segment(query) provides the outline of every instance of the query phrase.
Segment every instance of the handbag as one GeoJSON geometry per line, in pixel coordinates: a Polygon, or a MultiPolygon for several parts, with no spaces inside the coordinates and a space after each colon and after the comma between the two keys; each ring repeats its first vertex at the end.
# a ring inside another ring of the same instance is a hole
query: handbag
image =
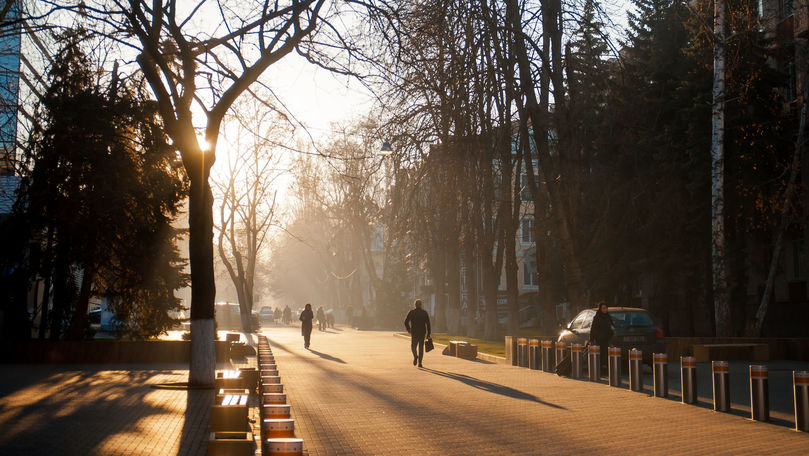
{"type": "Polygon", "coordinates": [[[428,352],[432,351],[434,349],[434,345],[433,341],[431,337],[428,337],[425,341],[425,351],[428,352]]]}

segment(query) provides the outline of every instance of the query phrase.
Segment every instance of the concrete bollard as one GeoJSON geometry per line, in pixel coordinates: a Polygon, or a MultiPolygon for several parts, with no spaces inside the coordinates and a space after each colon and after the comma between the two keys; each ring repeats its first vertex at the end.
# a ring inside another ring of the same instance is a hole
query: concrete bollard
{"type": "Polygon", "coordinates": [[[529,369],[536,370],[541,369],[541,362],[539,346],[539,339],[529,339],[529,361],[528,365],[529,369]]]}
{"type": "Polygon", "coordinates": [[[608,368],[608,377],[609,385],[615,387],[619,387],[621,382],[620,362],[621,356],[621,351],[620,347],[609,347],[608,350],[609,359],[608,368]]]}
{"type": "Polygon", "coordinates": [[[553,343],[551,340],[541,340],[542,360],[542,367],[543,371],[551,373],[555,372],[555,365],[553,353],[552,349],[553,343]]]}
{"type": "Polygon", "coordinates": [[[600,353],[600,347],[597,345],[590,345],[588,349],[588,377],[589,381],[594,382],[598,382],[601,376],[600,353]]]}
{"type": "Polygon", "coordinates": [[[768,377],[768,370],[767,366],[761,365],[749,365],[750,394],[751,414],[751,419],[757,421],[769,421],[769,400],[768,377]]]}
{"type": "Polygon", "coordinates": [[[283,385],[279,383],[280,384],[262,384],[261,390],[262,394],[265,393],[283,393],[283,385]]]}
{"type": "Polygon", "coordinates": [[[713,403],[713,410],[726,412],[730,410],[730,394],[729,371],[729,366],[727,361],[712,361],[713,403]]]}
{"type": "Polygon", "coordinates": [[[262,419],[285,419],[290,418],[291,406],[288,404],[272,404],[270,405],[263,405],[261,408],[261,413],[262,419]]]}
{"type": "Polygon", "coordinates": [[[286,394],[282,393],[262,393],[262,405],[280,405],[286,403],[286,394]]]}
{"type": "Polygon", "coordinates": [[[629,352],[628,358],[629,374],[629,378],[630,390],[638,392],[642,391],[643,387],[643,379],[641,370],[642,360],[642,351],[633,348],[629,352]]]}
{"type": "Polygon", "coordinates": [[[809,371],[793,371],[794,402],[795,420],[795,429],[798,431],[809,432],[809,371]]]}
{"type": "Polygon", "coordinates": [[[303,440],[298,438],[272,438],[263,440],[262,445],[262,454],[266,455],[281,456],[302,456],[302,446],[303,440]]]}
{"type": "Polygon", "coordinates": [[[581,378],[582,374],[583,362],[582,358],[583,354],[583,346],[580,344],[575,344],[575,343],[571,345],[571,378],[581,378]]]}
{"type": "Polygon", "coordinates": [[[681,379],[682,399],[682,403],[689,404],[693,404],[697,402],[697,387],[696,364],[696,358],[689,356],[681,356],[681,379]]]}
{"type": "Polygon", "coordinates": [[[262,422],[262,439],[279,438],[294,438],[294,419],[264,419],[262,422]]]}
{"type": "Polygon", "coordinates": [[[277,368],[273,367],[263,367],[260,372],[261,377],[272,376],[278,376],[279,374],[277,368]]]}
{"type": "Polygon", "coordinates": [[[518,347],[518,366],[523,367],[528,367],[528,338],[519,338],[517,343],[518,347]]]}
{"type": "MultiPolygon", "coordinates": [[[[568,354],[568,349],[566,343],[561,341],[556,343],[555,358],[555,362],[552,367],[548,372],[555,372],[555,365],[562,361],[568,354]]],[[[549,343],[549,352],[550,350],[550,340],[549,343]]]]}
{"type": "Polygon", "coordinates": [[[261,383],[262,385],[267,384],[276,384],[281,383],[280,376],[276,375],[262,375],[261,378],[261,383]]]}
{"type": "Polygon", "coordinates": [[[663,353],[655,353],[653,356],[653,363],[654,371],[653,369],[654,397],[668,397],[668,383],[667,358],[667,354],[663,353]]]}

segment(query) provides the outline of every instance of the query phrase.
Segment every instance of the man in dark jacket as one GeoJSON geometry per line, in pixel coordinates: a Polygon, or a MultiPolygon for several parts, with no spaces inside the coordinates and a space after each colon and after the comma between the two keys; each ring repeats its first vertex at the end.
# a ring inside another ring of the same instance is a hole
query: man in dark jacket
{"type": "Polygon", "coordinates": [[[429,314],[422,308],[422,301],[418,299],[414,302],[415,308],[408,313],[404,323],[407,330],[411,335],[411,350],[414,356],[413,365],[417,365],[422,368],[422,362],[424,350],[424,345],[425,337],[429,337],[431,333],[429,314]]]}
{"type": "Polygon", "coordinates": [[[613,323],[611,318],[608,314],[608,306],[602,301],[598,303],[598,310],[592,321],[589,340],[590,344],[598,345],[600,349],[600,362],[602,371],[605,371],[608,361],[608,348],[610,340],[614,334],[613,327],[613,323]]]}

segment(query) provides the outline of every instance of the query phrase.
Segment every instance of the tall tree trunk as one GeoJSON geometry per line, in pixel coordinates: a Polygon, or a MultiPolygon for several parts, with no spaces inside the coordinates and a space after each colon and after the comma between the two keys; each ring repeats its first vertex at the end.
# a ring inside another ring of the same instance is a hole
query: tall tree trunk
{"type": "MultiPolygon", "coordinates": [[[[214,320],[215,280],[213,265],[214,256],[213,243],[213,196],[208,180],[210,166],[207,160],[198,159],[193,161],[197,168],[196,173],[193,168],[188,172],[190,180],[189,207],[189,260],[192,280],[191,317],[191,356],[189,378],[189,384],[193,386],[212,386],[214,382],[215,366],[215,344],[216,336],[214,320]]],[[[195,151],[201,156],[203,151],[195,151]]]]}
{"type": "Polygon", "coordinates": [[[83,339],[86,331],[87,321],[87,315],[89,300],[91,296],[92,286],[95,276],[95,266],[87,266],[83,272],[82,277],[81,285],[75,307],[72,315],[69,334],[69,339],[74,340],[79,340],[83,339]]]}
{"type": "Polygon", "coordinates": [[[712,236],[713,293],[716,337],[731,336],[732,332],[729,301],[730,297],[727,279],[727,264],[725,251],[726,243],[725,237],[724,212],[724,131],[725,93],[726,43],[725,31],[726,15],[725,0],[714,0],[714,70],[712,116],[712,144],[711,148],[712,164],[712,236]]]}
{"type": "Polygon", "coordinates": [[[789,209],[797,178],[804,139],[807,110],[807,94],[805,82],[802,97],[802,104],[798,132],[795,144],[790,174],[781,211],[781,218],[778,227],[764,292],[761,302],[753,318],[749,320],[746,329],[746,336],[751,337],[760,337],[763,324],[771,297],[778,263],[783,244],[783,238],[789,219],[789,209]]]}
{"type": "Polygon", "coordinates": [[[54,229],[53,223],[50,223],[47,231],[46,262],[44,269],[45,277],[43,295],[40,306],[41,310],[40,317],[40,323],[38,335],[38,340],[45,340],[46,335],[49,325],[49,309],[51,294],[51,286],[53,274],[53,259],[52,261],[54,229]]]}

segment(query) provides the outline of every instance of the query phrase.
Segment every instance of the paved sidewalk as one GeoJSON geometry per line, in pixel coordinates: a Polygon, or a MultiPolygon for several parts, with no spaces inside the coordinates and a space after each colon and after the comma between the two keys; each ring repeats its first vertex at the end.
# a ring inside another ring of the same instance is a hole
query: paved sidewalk
{"type": "Polygon", "coordinates": [[[408,341],[388,332],[358,331],[346,328],[313,333],[311,351],[305,350],[298,327],[274,327],[263,330],[270,340],[290,402],[298,436],[304,438],[304,446],[310,455],[469,455],[494,454],[507,455],[568,454],[764,454],[809,455],[809,435],[778,425],[754,422],[734,414],[715,413],[704,407],[691,406],[642,394],[515,367],[446,357],[437,350],[427,355],[422,370],[413,366],[408,341]]]}
{"type": "Polygon", "coordinates": [[[161,364],[127,364],[119,365],[0,365],[0,455],[205,455],[210,405],[213,399],[213,390],[153,389],[152,385],[187,381],[187,365],[161,364]]]}

